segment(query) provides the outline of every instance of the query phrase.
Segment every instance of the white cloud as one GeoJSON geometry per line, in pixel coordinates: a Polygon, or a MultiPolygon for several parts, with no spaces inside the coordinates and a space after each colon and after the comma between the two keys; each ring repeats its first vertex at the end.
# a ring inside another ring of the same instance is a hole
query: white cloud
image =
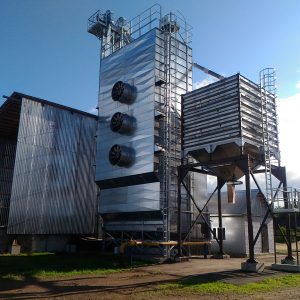
{"type": "Polygon", "coordinates": [[[300,147],[300,141],[298,132],[299,128],[300,97],[300,92],[290,97],[284,98],[278,98],[277,102],[278,108],[279,136],[281,155],[282,165],[286,166],[287,172],[288,181],[288,185],[300,188],[300,157],[299,153],[300,147]]]}
{"type": "Polygon", "coordinates": [[[296,88],[300,89],[300,82],[299,80],[296,84],[296,88]]]}
{"type": "Polygon", "coordinates": [[[208,77],[200,81],[198,81],[194,83],[193,84],[193,89],[197,89],[205,86],[217,81],[217,79],[211,76],[208,77]]]}

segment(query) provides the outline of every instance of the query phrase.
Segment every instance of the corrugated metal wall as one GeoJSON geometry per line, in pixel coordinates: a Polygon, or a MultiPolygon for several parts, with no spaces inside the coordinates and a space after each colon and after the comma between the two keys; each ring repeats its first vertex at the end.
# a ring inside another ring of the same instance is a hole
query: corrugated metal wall
{"type": "Polygon", "coordinates": [[[225,79],[196,90],[183,96],[183,145],[186,154],[191,151],[206,148],[208,152],[217,145],[232,142],[239,142],[241,136],[240,119],[239,75],[235,75],[225,79]]]}
{"type": "Polygon", "coordinates": [[[10,141],[0,139],[0,227],[4,227],[7,226],[8,220],[10,200],[11,191],[12,187],[13,175],[14,164],[16,148],[16,145],[10,141]]]}
{"type": "MultiPolygon", "coordinates": [[[[246,190],[236,190],[236,204],[228,203],[227,193],[223,191],[221,195],[222,203],[223,225],[225,229],[224,251],[228,254],[238,256],[246,256],[249,250],[248,245],[249,240],[248,237],[248,232],[246,200],[246,190]]],[[[257,189],[253,189],[251,192],[251,206],[254,231],[254,236],[256,235],[265,215],[267,211],[266,205],[257,189]]],[[[211,224],[212,228],[218,228],[218,218],[217,195],[214,195],[210,201],[209,205],[208,205],[211,216],[211,224]]],[[[266,220],[266,224],[268,229],[268,244],[270,253],[274,253],[273,236],[273,221],[271,217],[266,220]]],[[[255,246],[255,253],[262,253],[262,237],[260,236],[255,246]]],[[[219,249],[218,244],[214,241],[212,241],[212,251],[216,253],[219,249]]]]}
{"type": "MultiPolygon", "coordinates": [[[[262,111],[262,103],[259,86],[239,74],[237,74],[229,77],[193,91],[183,96],[183,146],[185,154],[192,153],[205,149],[208,153],[212,153],[217,146],[222,146],[234,143],[239,147],[247,144],[253,146],[251,151],[248,145],[242,149],[246,153],[253,151],[253,147],[257,148],[257,153],[259,148],[263,147],[262,122],[263,122],[262,111]]],[[[273,95],[268,94],[268,115],[270,120],[269,131],[270,144],[274,153],[279,152],[278,139],[278,131],[276,123],[276,110],[275,99],[273,95]]],[[[230,149],[230,153],[225,156],[235,156],[236,154],[230,149]]]]}
{"type": "MultiPolygon", "coordinates": [[[[180,128],[181,100],[181,95],[192,89],[192,51],[190,47],[172,36],[168,40],[163,32],[156,27],[116,52],[102,59],[101,66],[99,104],[99,120],[97,144],[96,180],[101,188],[100,201],[100,211],[103,216],[106,230],[115,231],[127,230],[136,231],[162,231],[163,213],[168,215],[169,230],[176,231],[177,217],[177,172],[176,167],[180,164],[181,152],[180,144],[181,140],[180,128]],[[134,164],[128,167],[121,167],[110,163],[108,154],[110,149],[115,143],[135,149],[136,156],[134,164]],[[134,133],[127,135],[113,132],[110,127],[111,118],[115,112],[122,112],[134,117],[137,125],[134,133]],[[137,97],[131,105],[113,101],[111,93],[113,85],[120,80],[135,86],[137,90],[137,97]],[[166,121],[166,103],[168,103],[170,114],[168,121],[166,121]],[[147,229],[143,226],[137,226],[137,221],[140,224],[151,223],[147,229]],[[166,136],[166,122],[170,128],[168,136],[166,136]],[[161,147],[167,155],[155,150],[161,147]],[[117,221],[107,217],[111,213],[117,221]],[[164,117],[154,118],[162,112],[164,117]],[[129,218],[130,213],[138,213],[133,217],[129,218]],[[156,84],[160,80],[164,81],[164,84],[156,84]]],[[[188,197],[182,197],[182,205],[185,211],[190,211],[190,207],[188,197]]],[[[190,212],[184,215],[183,225],[184,229],[189,222],[190,212]]],[[[206,178],[201,181],[203,194],[206,194],[206,178]]]]}
{"type": "Polygon", "coordinates": [[[42,103],[23,98],[21,111],[13,181],[8,228],[8,234],[87,234],[93,232],[95,222],[97,202],[97,188],[94,182],[94,164],[95,154],[94,137],[97,125],[96,118],[90,117],[42,103]]]}

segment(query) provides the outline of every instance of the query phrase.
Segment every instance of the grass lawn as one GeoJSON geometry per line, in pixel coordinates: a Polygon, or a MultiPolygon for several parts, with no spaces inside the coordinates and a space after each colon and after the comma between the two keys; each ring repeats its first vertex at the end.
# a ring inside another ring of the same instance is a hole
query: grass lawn
{"type": "Polygon", "coordinates": [[[118,256],[89,254],[84,255],[74,254],[33,253],[32,253],[30,254],[22,254],[17,256],[9,255],[0,255],[0,279],[8,279],[21,280],[25,278],[29,278],[36,277],[40,278],[49,277],[55,277],[81,275],[88,274],[104,274],[122,271],[131,267],[145,265],[145,262],[134,262],[131,266],[126,259],[118,256]]]}
{"type": "Polygon", "coordinates": [[[257,282],[249,283],[242,285],[238,285],[227,283],[221,282],[221,281],[201,283],[199,278],[195,277],[186,279],[175,283],[163,284],[158,287],[154,293],[157,293],[157,297],[159,294],[168,295],[177,294],[177,295],[200,294],[248,294],[264,292],[270,292],[286,288],[300,286],[300,274],[291,274],[274,278],[270,278],[257,282]]]}

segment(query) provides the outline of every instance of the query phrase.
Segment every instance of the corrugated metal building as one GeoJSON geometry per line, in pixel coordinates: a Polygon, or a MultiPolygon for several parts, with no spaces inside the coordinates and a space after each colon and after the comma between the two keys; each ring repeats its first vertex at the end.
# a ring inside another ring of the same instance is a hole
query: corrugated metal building
{"type": "MultiPolygon", "coordinates": [[[[235,196],[235,203],[228,203],[228,196],[226,192],[221,192],[223,225],[225,229],[224,251],[227,254],[234,256],[246,257],[248,254],[248,242],[247,219],[246,196],[246,190],[237,190],[235,196]]],[[[274,253],[274,245],[273,222],[272,218],[269,216],[262,230],[261,235],[255,246],[255,253],[274,253]]],[[[251,192],[251,204],[253,223],[254,235],[256,235],[266,213],[267,209],[265,202],[263,200],[261,195],[258,190],[254,189],[251,192]]],[[[211,227],[217,230],[218,226],[218,218],[217,195],[214,195],[208,206],[209,214],[210,212],[211,227]]],[[[219,248],[216,242],[212,240],[212,252],[218,252],[219,248]]]]}
{"type": "Polygon", "coordinates": [[[1,171],[0,185],[1,191],[1,207],[5,206],[6,210],[2,208],[1,215],[2,226],[7,225],[7,233],[15,235],[79,235],[90,234],[94,232],[97,212],[97,187],[94,182],[95,138],[97,126],[97,117],[93,115],[67,107],[19,93],[13,93],[0,108],[0,151],[5,154],[0,157],[1,171]]]}

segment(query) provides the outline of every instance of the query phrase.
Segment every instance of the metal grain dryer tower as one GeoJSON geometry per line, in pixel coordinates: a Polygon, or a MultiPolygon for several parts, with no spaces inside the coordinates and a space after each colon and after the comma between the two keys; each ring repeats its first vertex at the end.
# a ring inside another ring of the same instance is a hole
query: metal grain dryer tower
{"type": "MultiPolygon", "coordinates": [[[[160,5],[155,5],[128,22],[122,17],[115,19],[110,11],[103,12],[98,11],[88,19],[88,31],[101,40],[101,54],[99,104],[99,120],[97,138],[96,181],[100,189],[100,213],[103,219],[104,231],[117,238],[128,237],[169,241],[172,235],[177,229],[176,221],[177,215],[177,167],[180,163],[181,153],[180,117],[181,113],[181,95],[192,90],[192,51],[189,45],[191,41],[190,26],[182,19],[172,13],[162,16],[160,5]]],[[[183,226],[189,227],[190,218],[188,197],[182,196],[186,213],[183,219],[183,226]]],[[[202,195],[206,194],[206,176],[201,179],[202,195]]]]}

